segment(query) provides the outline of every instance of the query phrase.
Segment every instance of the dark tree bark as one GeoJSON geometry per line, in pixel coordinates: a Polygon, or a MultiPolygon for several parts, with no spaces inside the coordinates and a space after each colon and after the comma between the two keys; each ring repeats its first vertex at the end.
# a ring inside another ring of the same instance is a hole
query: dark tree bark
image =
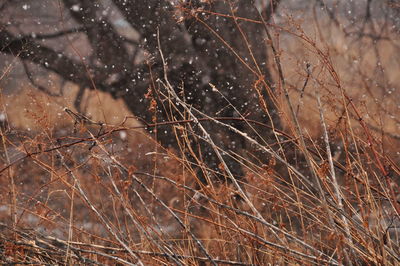
{"type": "MultiPolygon", "coordinates": [[[[133,64],[135,59],[126,48],[127,40],[120,36],[107,17],[102,15],[104,8],[97,2],[89,0],[62,0],[71,17],[82,27],[93,51],[91,60],[84,63],[67,57],[49,47],[44,46],[30,37],[16,37],[3,26],[0,32],[0,43],[3,52],[19,56],[23,60],[28,60],[58,74],[65,79],[73,82],[84,88],[98,88],[124,100],[130,110],[137,116],[151,122],[154,114],[149,109],[149,99],[144,97],[150,87],[158,103],[157,118],[158,122],[170,120],[172,115],[178,120],[183,119],[180,110],[172,109],[162,100],[163,88],[153,82],[158,78],[163,78],[163,66],[158,50],[162,49],[168,64],[168,76],[177,93],[182,93],[183,86],[186,102],[210,116],[239,117],[238,112],[250,119],[269,124],[271,117],[276,126],[280,126],[273,102],[266,91],[271,88],[271,77],[268,67],[267,47],[263,25],[233,18],[238,17],[259,20],[259,14],[251,1],[211,1],[207,3],[192,1],[178,9],[172,7],[170,1],[158,0],[133,0],[129,1],[117,0],[112,1],[127,21],[140,35],[140,40],[136,48],[145,51],[152,55],[151,74],[147,63],[133,64]],[[209,83],[213,84],[231,102],[232,106],[218,94],[212,91],[209,83]],[[261,111],[260,101],[267,103],[271,116],[261,111]],[[184,16],[184,23],[177,23],[175,16],[184,16]],[[115,76],[113,82],[109,81],[110,74],[115,76]],[[218,13],[224,14],[228,16],[214,15],[218,13]],[[160,40],[161,47],[157,47],[160,40]]],[[[207,129],[215,143],[228,152],[241,150],[245,147],[243,138],[211,122],[204,122],[203,126],[207,129]]],[[[203,158],[209,168],[218,171],[219,161],[210,146],[204,141],[194,135],[191,139],[193,147],[197,147],[196,153],[203,158]]],[[[163,146],[178,149],[177,142],[171,127],[165,127],[157,132],[157,139],[163,146]]],[[[241,167],[226,155],[227,164],[238,178],[242,175],[241,167]]],[[[254,134],[244,122],[231,121],[231,125],[250,134],[254,134]]],[[[269,18],[278,5],[279,1],[273,1],[273,7],[269,6],[264,12],[269,18]]],[[[272,133],[264,130],[259,134],[267,139],[272,133]]],[[[192,155],[187,155],[191,161],[196,162],[192,155]]],[[[194,132],[202,135],[195,127],[194,132]]]]}

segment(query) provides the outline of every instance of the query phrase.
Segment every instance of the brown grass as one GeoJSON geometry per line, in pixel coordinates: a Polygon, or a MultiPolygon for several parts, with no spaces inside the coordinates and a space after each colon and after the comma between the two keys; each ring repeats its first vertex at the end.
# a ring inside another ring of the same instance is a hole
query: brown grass
{"type": "MultiPolygon", "coordinates": [[[[269,160],[268,164],[255,164],[247,158],[245,180],[234,180],[226,170],[226,178],[232,178],[232,183],[216,182],[205,186],[198,181],[194,171],[181,151],[165,150],[146,134],[140,123],[135,120],[121,102],[99,92],[86,92],[83,101],[83,111],[91,121],[77,121],[63,110],[65,106],[71,109],[78,88],[68,87],[63,97],[50,97],[27,86],[15,95],[2,95],[3,112],[7,114],[8,125],[2,129],[0,199],[0,262],[5,263],[63,264],[177,264],[204,265],[208,264],[259,265],[270,263],[282,265],[350,265],[398,265],[400,260],[399,247],[399,148],[398,90],[388,91],[400,83],[397,49],[395,45],[398,35],[390,36],[390,41],[382,41],[376,44],[367,39],[353,40],[326,21],[321,26],[325,29],[322,34],[314,27],[292,30],[297,21],[290,20],[283,26],[292,29],[290,35],[282,37],[280,57],[291,102],[285,100],[283,87],[277,88],[285,129],[277,136],[280,141],[277,146],[291,149],[284,155],[238,131],[248,143],[264,151],[269,160]],[[310,62],[312,68],[307,87],[301,92],[307,75],[304,61],[310,62]],[[289,103],[296,112],[299,104],[298,122],[291,116],[289,103]],[[378,50],[381,67],[376,67],[377,55],[378,50]],[[106,122],[102,127],[92,122],[106,122]]],[[[174,124],[181,136],[190,131],[190,123],[174,124]]],[[[160,84],[171,90],[167,75],[160,84]]],[[[230,126],[210,117],[212,122],[230,126]]],[[[185,106],[175,94],[175,100],[185,106]]],[[[189,117],[193,119],[198,115],[193,113],[189,117]]],[[[270,61],[274,70],[278,66],[270,61]]]]}

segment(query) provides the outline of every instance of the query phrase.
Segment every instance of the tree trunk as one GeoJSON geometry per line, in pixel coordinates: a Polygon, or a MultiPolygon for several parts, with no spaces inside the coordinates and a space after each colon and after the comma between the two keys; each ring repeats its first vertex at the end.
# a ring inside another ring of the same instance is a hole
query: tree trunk
{"type": "MultiPolygon", "coordinates": [[[[185,102],[211,117],[231,117],[229,124],[249,134],[267,139],[271,136],[271,131],[263,129],[256,134],[245,122],[236,120],[243,115],[248,119],[279,127],[279,120],[273,102],[266,89],[271,89],[272,80],[268,67],[267,47],[263,25],[241,19],[259,20],[259,13],[250,0],[232,1],[193,1],[178,8],[172,7],[170,1],[154,0],[145,1],[139,0],[112,0],[128,23],[140,34],[140,41],[136,48],[146,52],[150,59],[139,64],[133,64],[135,57],[131,55],[126,47],[126,40],[120,36],[108,18],[102,15],[105,9],[91,0],[62,0],[75,22],[82,26],[93,51],[91,61],[86,63],[75,61],[37,42],[29,36],[18,38],[4,29],[0,33],[0,41],[4,52],[18,54],[22,60],[29,60],[57,73],[65,79],[74,82],[82,87],[96,88],[111,93],[114,97],[122,98],[133,114],[149,122],[161,122],[186,119],[180,106],[172,106],[165,100],[166,91],[156,80],[163,79],[164,73],[163,65],[158,50],[162,48],[168,67],[167,76],[177,93],[184,96],[185,102]],[[151,97],[144,97],[149,89],[157,104],[156,121],[150,105],[151,97]],[[224,97],[212,90],[210,83],[214,85],[224,97]],[[266,113],[260,103],[264,103],[270,115],[266,113]],[[109,83],[110,75],[117,77],[109,83]],[[92,77],[88,77],[87,69],[91,71],[92,77]],[[178,24],[179,16],[182,21],[178,24]]],[[[243,175],[240,165],[228,156],[232,151],[238,152],[246,147],[243,138],[221,126],[211,122],[201,122],[215,143],[226,152],[224,158],[233,173],[238,177],[243,175]]],[[[210,145],[196,136],[203,134],[195,127],[190,137],[190,144],[195,150],[194,155],[184,151],[191,162],[196,162],[195,157],[201,157],[206,166],[218,172],[219,160],[210,145]]],[[[172,126],[166,126],[157,130],[157,140],[165,147],[171,147],[179,151],[183,147],[178,145],[172,126]]],[[[268,7],[264,12],[269,18],[279,1],[275,1],[273,7],[268,7]]]]}

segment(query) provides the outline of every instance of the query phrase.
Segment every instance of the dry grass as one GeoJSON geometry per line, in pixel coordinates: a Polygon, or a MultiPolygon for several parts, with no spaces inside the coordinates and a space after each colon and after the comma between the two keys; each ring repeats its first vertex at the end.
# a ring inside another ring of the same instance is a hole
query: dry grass
{"type": "MultiPolygon", "coordinates": [[[[184,135],[191,133],[191,126],[196,120],[207,119],[224,127],[230,126],[191,108],[175,94],[166,74],[159,82],[170,94],[171,104],[179,103],[185,110],[191,123],[173,123],[183,151],[165,150],[146,134],[141,124],[132,118],[121,102],[98,92],[87,92],[84,98],[85,114],[90,114],[89,119],[80,117],[71,106],[77,91],[71,87],[63,98],[53,98],[28,88],[10,97],[2,96],[3,111],[7,113],[7,124],[2,130],[2,151],[0,207],[0,262],[5,263],[62,264],[182,264],[197,265],[220,264],[243,265],[279,264],[301,265],[398,265],[400,260],[399,248],[400,218],[398,132],[398,90],[386,91],[400,83],[394,43],[398,36],[375,45],[366,39],[354,40],[343,35],[340,30],[325,21],[323,36],[314,28],[294,30],[297,22],[289,21],[281,28],[273,28],[276,35],[290,28],[290,34],[283,36],[279,62],[285,74],[286,84],[277,88],[281,117],[285,124],[284,132],[276,132],[277,142],[273,148],[232,127],[249,145],[261,151],[269,158],[267,164],[256,164],[252,158],[243,158],[246,177],[237,181],[222,160],[221,165],[229,182],[213,182],[206,186],[198,181],[194,170],[183,155],[189,145],[184,135]],[[374,49],[379,51],[381,67],[377,70],[374,49]],[[311,63],[311,73],[308,78],[304,61],[311,63]],[[302,87],[307,78],[309,82],[302,93],[302,87]],[[285,89],[291,97],[285,99],[285,89]],[[65,112],[64,106],[74,111],[65,112]]],[[[217,154],[223,151],[202,133],[217,154]]],[[[270,62],[273,69],[278,69],[276,62],[270,62]]]]}

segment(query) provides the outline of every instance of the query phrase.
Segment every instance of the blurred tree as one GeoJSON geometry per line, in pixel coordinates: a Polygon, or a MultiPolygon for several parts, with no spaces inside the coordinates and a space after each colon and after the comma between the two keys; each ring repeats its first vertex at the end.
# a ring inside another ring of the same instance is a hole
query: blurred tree
{"type": "MultiPolygon", "coordinates": [[[[157,122],[186,119],[183,110],[166,102],[167,91],[155,81],[163,78],[163,66],[159,52],[157,34],[159,30],[159,40],[168,65],[168,76],[176,91],[189,104],[210,116],[238,118],[240,115],[270,125],[272,117],[275,126],[279,126],[279,119],[276,114],[274,105],[267,91],[273,87],[268,65],[266,34],[263,24],[248,21],[253,20],[260,21],[259,9],[267,22],[280,1],[268,1],[264,4],[258,4],[258,8],[250,0],[230,1],[213,1],[121,0],[103,1],[81,0],[63,0],[59,7],[63,29],[54,26],[49,33],[31,32],[21,29],[22,33],[12,29],[14,21],[1,25],[0,42],[2,52],[18,56],[21,60],[36,64],[49,71],[56,73],[65,80],[73,82],[82,88],[75,103],[78,110],[80,106],[80,97],[84,89],[98,89],[109,93],[116,98],[122,98],[131,111],[137,116],[148,122],[157,122]],[[49,39],[68,43],[67,34],[76,34],[85,35],[92,50],[90,57],[86,59],[69,56],[66,52],[44,42],[49,39]],[[138,34],[139,38],[128,38],[120,33],[113,20],[107,13],[111,9],[118,10],[122,21],[138,34]],[[149,105],[152,97],[157,101],[156,116],[149,105]],[[260,111],[262,101],[268,106],[269,114],[260,111]],[[214,84],[221,94],[213,91],[209,83],[214,84]],[[67,24],[76,26],[71,29],[65,29],[67,24]]],[[[236,134],[210,122],[201,122],[211,135],[216,144],[226,151],[225,158],[232,172],[239,178],[243,172],[237,162],[227,155],[232,151],[244,149],[243,139],[236,134]]],[[[194,153],[185,153],[191,162],[196,162],[195,156],[200,156],[209,168],[218,171],[219,161],[210,145],[196,136],[201,134],[197,128],[193,128],[194,132],[190,139],[194,153]]],[[[157,129],[157,140],[165,147],[172,147],[178,150],[183,148],[177,141],[171,125],[157,129]]],[[[231,120],[230,124],[250,134],[254,134],[244,122],[231,120]]],[[[50,8],[50,2],[42,1],[43,9],[50,8]]],[[[271,135],[264,129],[259,136],[264,137],[271,135]]],[[[11,7],[14,3],[7,1],[2,5],[11,7]]]]}

